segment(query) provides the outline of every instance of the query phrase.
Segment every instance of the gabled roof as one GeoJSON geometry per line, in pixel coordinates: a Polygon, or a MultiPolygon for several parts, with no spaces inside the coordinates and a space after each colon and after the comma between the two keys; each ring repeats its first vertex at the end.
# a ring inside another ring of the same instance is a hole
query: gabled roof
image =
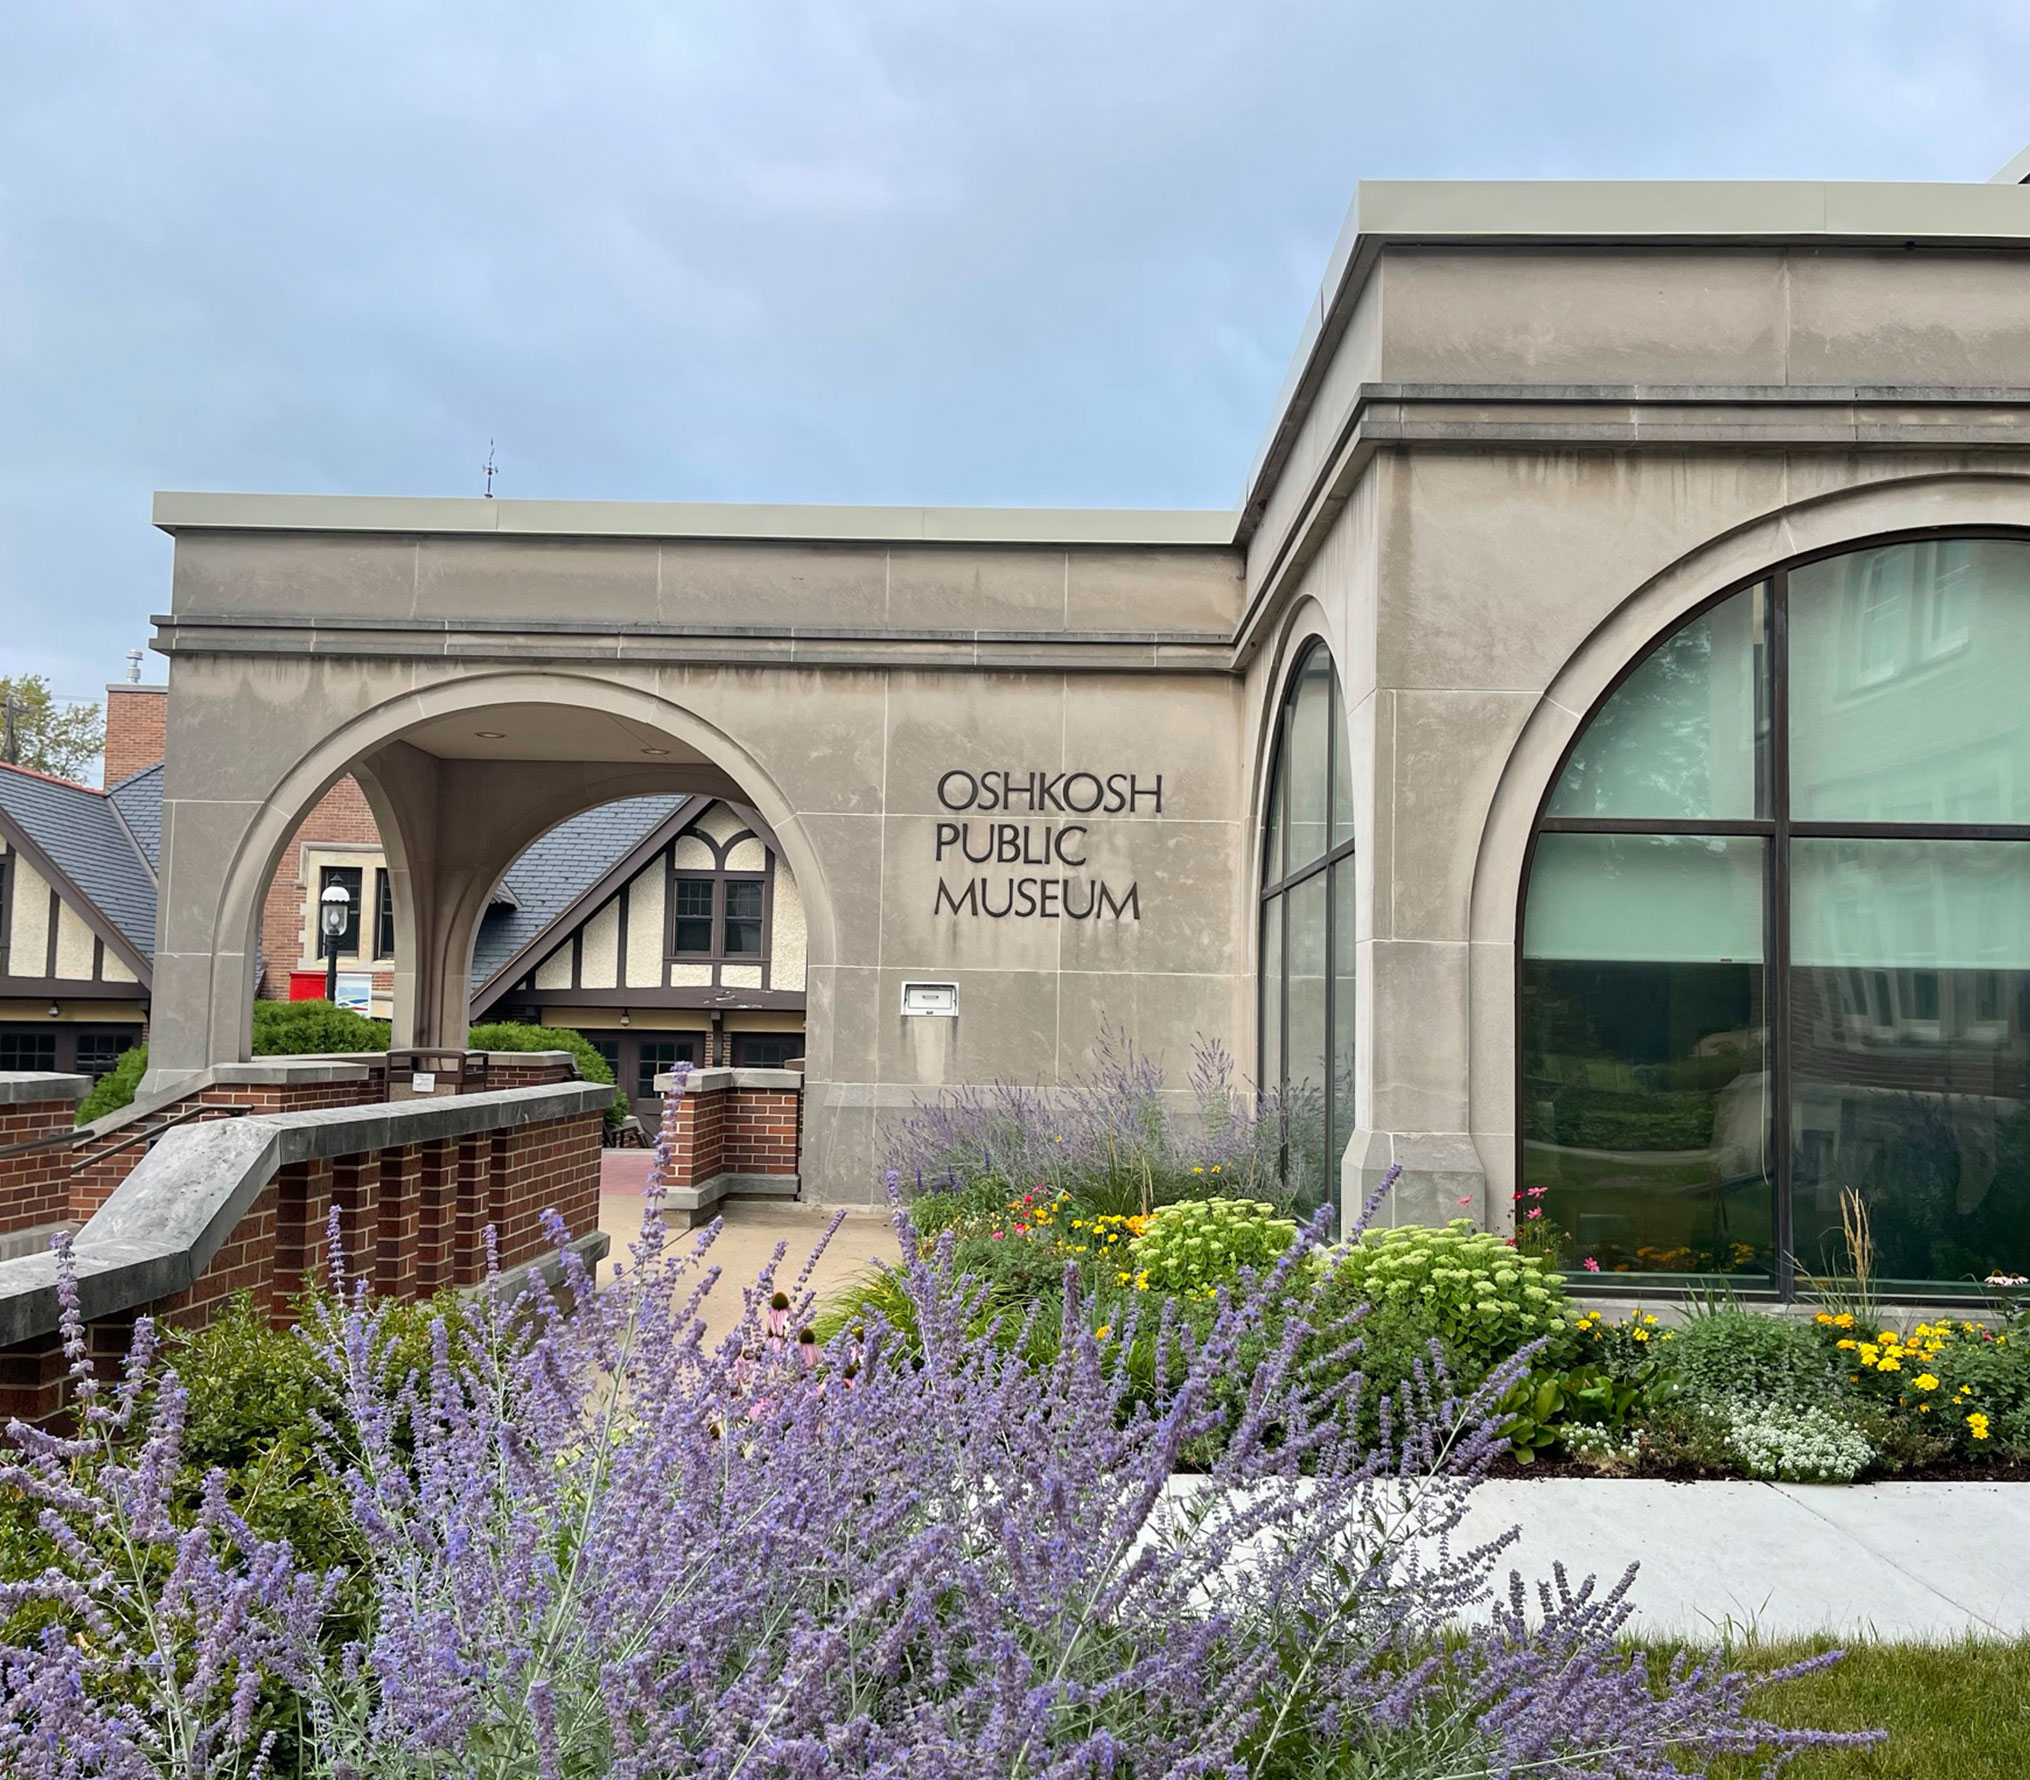
{"type": "Polygon", "coordinates": [[[152,872],[159,878],[163,787],[163,765],[159,762],[131,775],[109,788],[107,794],[149,863],[152,872]]]}
{"type": "Polygon", "coordinates": [[[592,809],[562,823],[531,845],[515,862],[501,882],[513,900],[510,906],[494,901],[483,918],[475,945],[471,984],[475,999],[544,938],[557,939],[549,932],[639,848],[696,799],[678,794],[629,798],[592,809]]]}
{"type": "MultiPolygon", "coordinates": [[[[109,794],[22,768],[0,765],[0,825],[53,880],[59,893],[116,953],[147,980],[152,957],[156,917],[155,869],[109,794]]],[[[159,829],[159,779],[155,795],[156,825],[159,829]]],[[[145,806],[145,790],[134,801],[145,806]]]]}

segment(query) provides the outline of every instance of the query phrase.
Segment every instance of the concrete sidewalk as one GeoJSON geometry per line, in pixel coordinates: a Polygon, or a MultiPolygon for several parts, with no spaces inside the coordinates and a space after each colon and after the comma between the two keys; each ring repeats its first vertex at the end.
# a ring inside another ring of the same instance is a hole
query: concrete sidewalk
{"type": "Polygon", "coordinates": [[[1574,1583],[1590,1572],[1610,1587],[1632,1561],[1641,1566],[1631,1594],[1637,1608],[1634,1626],[1646,1633],[1708,1639],[1722,1633],[1773,1638],[1826,1632],[1904,1641],[2030,1635],[2030,1485],[1968,1482],[1881,1484],[1839,1487],[1732,1482],[1674,1483],[1648,1480],[1496,1479],[1477,1491],[1466,1531],[1482,1539],[1511,1524],[1522,1532],[1500,1566],[1534,1580],[1562,1561],[1574,1583]]]}

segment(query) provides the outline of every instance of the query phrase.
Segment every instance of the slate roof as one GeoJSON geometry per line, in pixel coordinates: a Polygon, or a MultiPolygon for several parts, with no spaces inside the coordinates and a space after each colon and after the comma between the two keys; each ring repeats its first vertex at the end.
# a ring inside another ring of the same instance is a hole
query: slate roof
{"type": "Polygon", "coordinates": [[[515,862],[503,880],[516,906],[494,903],[483,917],[475,945],[471,984],[475,993],[655,829],[690,801],[682,795],[657,795],[626,799],[592,809],[564,822],[538,840],[515,862]]]}
{"type": "MultiPolygon", "coordinates": [[[[152,960],[156,917],[156,886],[153,867],[110,795],[28,770],[0,765],[0,808],[25,837],[92,905],[98,916],[124,937],[143,959],[152,960]]],[[[159,776],[155,793],[155,827],[159,830],[159,776]]],[[[145,791],[135,801],[146,802],[145,791]]]]}
{"type": "Polygon", "coordinates": [[[153,872],[159,877],[163,787],[163,766],[159,763],[129,776],[110,788],[107,794],[143,852],[153,872]]]}

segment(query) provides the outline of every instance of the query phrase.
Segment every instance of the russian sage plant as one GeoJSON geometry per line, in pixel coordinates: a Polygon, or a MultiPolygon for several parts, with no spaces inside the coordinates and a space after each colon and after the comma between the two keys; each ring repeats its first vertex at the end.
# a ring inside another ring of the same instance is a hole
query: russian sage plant
{"type": "Polygon", "coordinates": [[[1787,1752],[1823,1739],[1750,1719],[1746,1677],[1687,1662],[1656,1676],[1618,1649],[1628,1586],[1489,1590],[1506,1537],[1473,1545],[1458,1535],[1471,1488],[1502,1444],[1493,1404],[1528,1355],[1462,1399],[1434,1361],[1379,1407],[1380,1443],[1352,1441],[1347,1405],[1363,1391],[1358,1316],[1328,1328],[1264,1318],[1311,1274],[1302,1240],[1273,1268],[1217,1295],[1209,1323],[1128,1305],[1119,1326],[1099,1325],[1068,1274],[1054,1359],[1040,1370],[979,1327],[977,1287],[955,1271],[949,1240],[923,1256],[902,1212],[903,1282],[917,1335],[906,1350],[874,1316],[821,1345],[805,1331],[809,1270],[779,1283],[783,1253],[744,1292],[740,1327],[716,1343],[702,1333],[714,1231],[672,1242],[653,1201],[620,1279],[601,1291],[565,1251],[562,1293],[486,1291],[435,1325],[429,1365],[405,1368],[383,1304],[356,1288],[312,1330],[344,1409],[330,1436],[363,1540],[366,1631],[335,1651],[317,1647],[318,1587],[248,1540],[212,1505],[170,1528],[158,1473],[174,1466],[175,1381],[159,1381],[157,1423],[133,1464],[118,1445],[151,1363],[145,1342],[99,1421],[72,1297],[66,1326],[110,1498],[73,1487],[82,1447],[16,1428],[26,1478],[65,1533],[32,1598],[52,1614],[39,1640],[0,1651],[10,1776],[217,1775],[260,1759],[244,1699],[280,1684],[299,1702],[301,1770],[331,1780],[840,1780],[1131,1780],[1135,1777],[1675,1776],[1719,1751],[1787,1752]],[[109,1499],[173,1564],[106,1570],[96,1555],[109,1499]],[[1152,1339],[1162,1356],[1156,1397],[1131,1389],[1127,1355],[1152,1339]],[[144,1734],[171,1694],[189,1702],[181,1742],[144,1734]],[[1218,1427],[1217,1459],[1203,1476],[1179,1477],[1179,1456],[1218,1427]]]}

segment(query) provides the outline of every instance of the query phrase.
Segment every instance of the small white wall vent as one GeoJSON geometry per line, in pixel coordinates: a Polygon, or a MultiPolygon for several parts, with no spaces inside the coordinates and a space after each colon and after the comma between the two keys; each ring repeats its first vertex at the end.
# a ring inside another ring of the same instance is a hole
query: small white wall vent
{"type": "Polygon", "coordinates": [[[956,1017],[958,1010],[958,985],[954,983],[922,982],[904,982],[901,992],[901,1013],[907,1017],[956,1017]]]}

